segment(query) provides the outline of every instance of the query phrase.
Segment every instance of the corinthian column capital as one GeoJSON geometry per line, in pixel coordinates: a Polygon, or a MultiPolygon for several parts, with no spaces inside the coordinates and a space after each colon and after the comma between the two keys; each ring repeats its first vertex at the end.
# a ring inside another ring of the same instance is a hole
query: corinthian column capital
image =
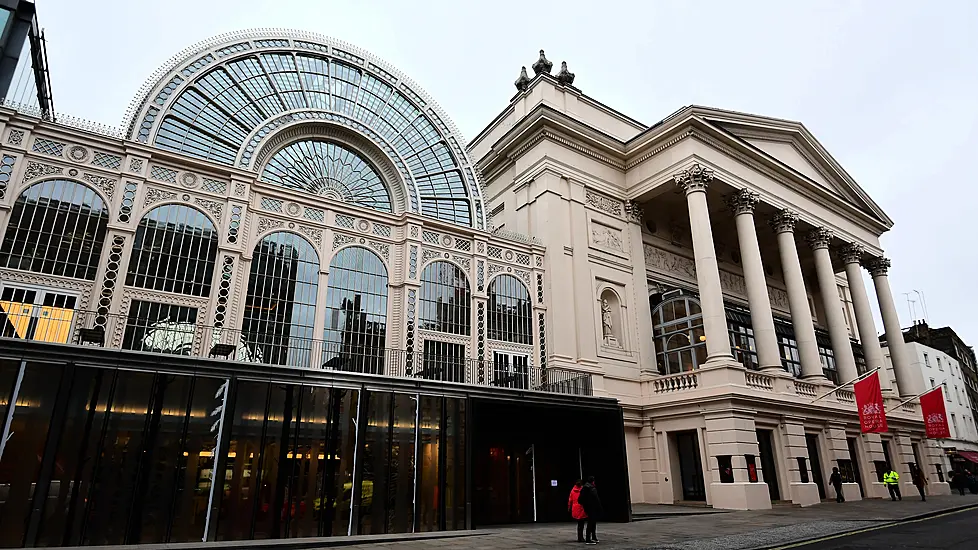
{"type": "Polygon", "coordinates": [[[726,200],[729,207],[735,216],[743,214],[753,214],[757,204],[759,203],[759,194],[747,189],[741,189],[727,196],[726,200]]]}
{"type": "Polygon", "coordinates": [[[809,231],[806,239],[810,246],[813,250],[824,249],[828,249],[831,242],[834,236],[833,232],[827,228],[823,227],[819,227],[809,231]]]}
{"type": "Polygon", "coordinates": [[[845,264],[860,264],[865,251],[863,247],[856,243],[851,243],[842,247],[839,252],[839,256],[845,264]]]}
{"type": "Polygon", "coordinates": [[[793,232],[799,217],[797,213],[788,209],[784,209],[770,219],[770,224],[776,233],[793,232]]]}
{"type": "Polygon", "coordinates": [[[627,201],[624,207],[626,218],[630,221],[641,224],[644,216],[644,211],[641,205],[634,201],[627,201]]]}
{"type": "Polygon", "coordinates": [[[875,257],[866,261],[864,265],[873,277],[886,276],[891,265],[891,260],[884,257],[875,257]]]}
{"type": "Polygon", "coordinates": [[[673,175],[674,182],[687,193],[698,191],[706,191],[710,183],[712,183],[714,176],[714,172],[707,168],[701,167],[698,163],[693,165],[688,169],[673,175]]]}

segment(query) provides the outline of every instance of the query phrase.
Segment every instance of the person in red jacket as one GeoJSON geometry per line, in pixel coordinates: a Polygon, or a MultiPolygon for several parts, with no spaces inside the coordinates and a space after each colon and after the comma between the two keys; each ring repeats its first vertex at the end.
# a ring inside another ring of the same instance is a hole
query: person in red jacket
{"type": "Polygon", "coordinates": [[[569,495],[568,502],[568,510],[577,522],[577,526],[578,542],[585,542],[584,534],[584,530],[587,519],[587,515],[584,510],[583,506],[579,502],[579,497],[583,484],[583,480],[577,480],[569,495]]]}

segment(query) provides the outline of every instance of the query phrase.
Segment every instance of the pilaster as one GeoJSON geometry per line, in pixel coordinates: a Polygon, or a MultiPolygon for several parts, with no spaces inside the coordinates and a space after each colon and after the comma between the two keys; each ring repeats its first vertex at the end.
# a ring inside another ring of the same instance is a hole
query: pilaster
{"type": "Polygon", "coordinates": [[[791,417],[783,417],[781,425],[785,465],[788,475],[790,499],[792,503],[803,506],[811,506],[820,502],[818,489],[811,477],[811,468],[804,428],[803,419],[791,417]],[[807,482],[803,480],[798,458],[803,458],[806,471],[807,482]]]}
{"type": "Polygon", "coordinates": [[[759,465],[759,451],[753,414],[749,411],[726,410],[705,413],[706,439],[706,453],[710,471],[704,475],[705,481],[709,483],[713,507],[720,509],[754,510],[771,508],[770,494],[766,483],[758,476],[757,481],[751,482],[749,478],[746,455],[755,456],[755,466],[759,465]],[[733,481],[726,480],[720,470],[721,461],[730,460],[733,481]]]}

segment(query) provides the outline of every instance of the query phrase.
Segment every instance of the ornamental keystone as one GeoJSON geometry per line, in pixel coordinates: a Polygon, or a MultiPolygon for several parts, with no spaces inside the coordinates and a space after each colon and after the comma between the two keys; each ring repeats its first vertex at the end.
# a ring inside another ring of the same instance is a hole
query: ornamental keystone
{"type": "Polygon", "coordinates": [[[727,196],[727,204],[735,216],[743,214],[753,214],[757,204],[759,203],[759,194],[747,189],[741,189],[727,196]]]}
{"type": "Polygon", "coordinates": [[[770,223],[775,232],[776,233],[793,232],[800,216],[794,211],[787,209],[782,209],[780,212],[771,218],[770,223]]]}
{"type": "Polygon", "coordinates": [[[810,246],[813,250],[824,249],[828,249],[832,240],[834,237],[834,233],[823,226],[810,230],[806,238],[810,246]]]}
{"type": "Polygon", "coordinates": [[[709,185],[714,180],[714,174],[713,170],[702,167],[698,163],[693,165],[688,169],[673,175],[674,182],[688,194],[697,191],[706,191],[709,185]]]}

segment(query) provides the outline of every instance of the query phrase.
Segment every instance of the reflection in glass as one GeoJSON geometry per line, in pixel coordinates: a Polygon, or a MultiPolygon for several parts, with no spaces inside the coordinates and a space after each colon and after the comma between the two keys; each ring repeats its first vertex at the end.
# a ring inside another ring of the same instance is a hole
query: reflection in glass
{"type": "Polygon", "coordinates": [[[466,514],[465,484],[466,474],[465,449],[465,433],[466,401],[462,399],[445,398],[445,411],[445,489],[444,493],[445,529],[449,530],[464,529],[466,514]]]}
{"type": "Polygon", "coordinates": [[[325,368],[376,374],[384,374],[384,349],[386,340],[388,283],[387,269],[377,255],[364,248],[355,246],[342,249],[334,257],[330,265],[326,301],[323,359],[325,368]]]}
{"type": "Polygon", "coordinates": [[[299,366],[309,366],[320,267],[318,255],[310,242],[291,232],[275,232],[264,237],[254,249],[243,321],[243,339],[248,349],[247,356],[258,362],[299,366]]]}
{"type": "Polygon", "coordinates": [[[123,341],[122,349],[180,355],[192,355],[196,333],[197,308],[137,300],[133,300],[130,305],[123,341]]]}
{"type": "Polygon", "coordinates": [[[94,280],[107,230],[108,212],[100,196],[92,189],[85,185],[65,180],[49,180],[29,187],[18,197],[11,212],[9,223],[0,250],[0,267],[10,268],[81,279],[94,280]]]}
{"type": "Polygon", "coordinates": [[[442,407],[443,398],[439,397],[421,395],[420,400],[420,416],[419,445],[417,523],[418,531],[423,532],[439,530],[440,521],[439,506],[440,466],[440,446],[442,407]]]}
{"type": "Polygon", "coordinates": [[[514,276],[502,273],[492,280],[488,288],[488,332],[487,337],[491,339],[524,344],[532,344],[532,307],[528,291],[522,282],[514,276]]]}
{"type": "Polygon", "coordinates": [[[236,402],[227,434],[229,442],[223,491],[217,525],[217,540],[242,540],[251,539],[253,521],[256,514],[256,482],[266,418],[266,414],[276,414],[267,410],[269,383],[242,381],[237,386],[236,402]]]}
{"type": "Polygon", "coordinates": [[[444,261],[435,261],[426,266],[422,272],[418,318],[420,329],[463,335],[470,335],[471,323],[471,295],[469,283],[464,271],[454,264],[444,261]]]}
{"type": "Polygon", "coordinates": [[[681,295],[660,303],[652,313],[653,329],[659,374],[673,374],[692,370],[706,362],[706,352],[702,313],[696,299],[685,295],[681,295]]]}
{"type": "Polygon", "coordinates": [[[126,284],[142,288],[200,296],[209,296],[218,245],[218,235],[212,222],[200,211],[189,206],[170,204],[152,209],[140,220],[133,243],[126,284]]]}
{"type": "Polygon", "coordinates": [[[390,438],[391,394],[382,392],[367,392],[366,399],[365,417],[367,422],[363,432],[361,449],[357,452],[363,453],[357,460],[360,469],[359,482],[360,488],[359,503],[358,534],[384,534],[387,526],[388,464],[390,449],[390,438]]]}
{"type": "Polygon", "coordinates": [[[387,503],[387,533],[411,533],[414,524],[415,456],[416,420],[418,412],[418,400],[416,396],[405,394],[395,393],[393,397],[393,406],[387,503]]]}
{"type": "Polygon", "coordinates": [[[316,195],[385,212],[392,212],[390,195],[384,183],[373,166],[357,153],[337,143],[315,140],[305,140],[290,144],[274,154],[267,163],[261,175],[262,180],[289,188],[303,191],[316,195]]]}

